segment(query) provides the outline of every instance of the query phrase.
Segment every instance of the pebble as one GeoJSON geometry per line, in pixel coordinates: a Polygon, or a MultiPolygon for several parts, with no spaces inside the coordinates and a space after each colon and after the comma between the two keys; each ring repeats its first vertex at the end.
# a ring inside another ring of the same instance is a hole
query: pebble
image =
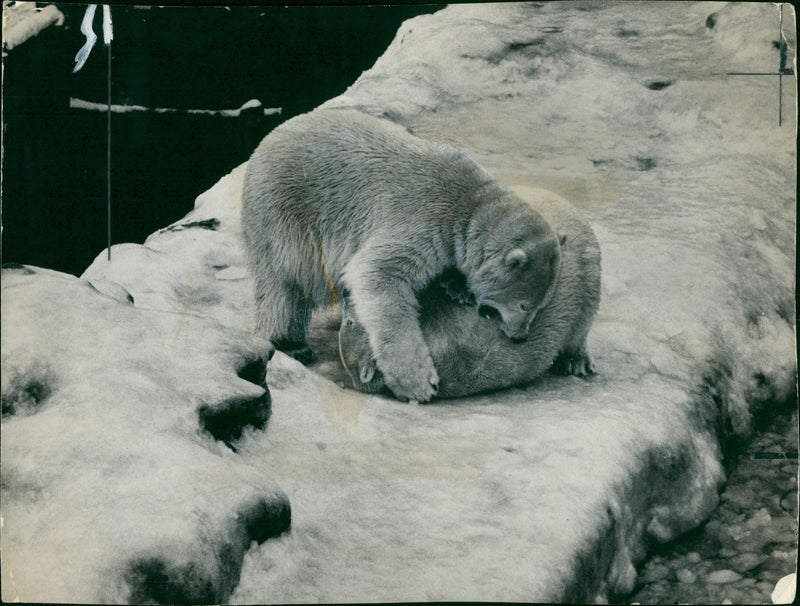
{"type": "Polygon", "coordinates": [[[794,553],[790,551],[775,550],[770,553],[771,557],[781,560],[785,560],[790,561],[796,559],[796,552],[794,553]]]}
{"type": "Polygon", "coordinates": [[[710,583],[719,584],[725,584],[735,582],[741,579],[741,575],[730,569],[723,569],[710,572],[705,579],[710,583]]]}
{"type": "Polygon", "coordinates": [[[676,576],[678,580],[682,583],[694,583],[696,579],[696,574],[691,571],[687,569],[681,569],[676,572],[676,576]]]}
{"type": "Polygon", "coordinates": [[[769,513],[766,508],[761,508],[747,521],[745,525],[750,528],[754,528],[768,524],[772,519],[769,513]]]}
{"type": "Polygon", "coordinates": [[[667,566],[662,565],[651,562],[646,567],[644,572],[643,579],[649,582],[659,581],[665,579],[669,573],[667,566]]]}
{"type": "Polygon", "coordinates": [[[760,556],[751,552],[745,552],[729,558],[728,563],[731,567],[731,568],[740,573],[743,573],[751,570],[762,563],[767,559],[766,556],[760,556]]]}
{"type": "MultiPolygon", "coordinates": [[[[797,460],[758,460],[742,458],[730,474],[720,499],[719,505],[701,531],[677,540],[673,548],[654,557],[641,571],[642,586],[629,599],[643,604],[664,603],[720,603],[724,597],[736,604],[768,603],[778,581],[795,570],[797,550],[796,492],[797,460]],[[657,565],[653,580],[647,581],[644,572],[653,565],[657,565]],[[662,567],[666,567],[669,573],[662,579],[662,567]]],[[[775,421],[780,430],[771,434],[756,434],[748,449],[759,452],[797,451],[797,413],[790,417],[786,414],[775,421]]]]}

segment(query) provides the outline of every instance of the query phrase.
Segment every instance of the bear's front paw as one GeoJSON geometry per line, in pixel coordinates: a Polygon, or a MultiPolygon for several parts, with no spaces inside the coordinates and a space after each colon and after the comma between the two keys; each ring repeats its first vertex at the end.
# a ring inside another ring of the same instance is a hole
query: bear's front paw
{"type": "Polygon", "coordinates": [[[405,364],[398,364],[396,359],[388,370],[383,370],[385,384],[398,399],[409,401],[426,402],[430,401],[438,392],[439,378],[430,356],[426,353],[421,362],[417,359],[405,364]]]}
{"type": "Polygon", "coordinates": [[[584,377],[590,375],[595,374],[595,366],[591,357],[588,353],[578,352],[562,352],[556,359],[551,367],[551,373],[561,375],[570,375],[580,377],[584,377]]]}
{"type": "Polygon", "coordinates": [[[465,276],[459,271],[453,268],[444,271],[438,279],[438,285],[446,296],[460,305],[474,306],[476,302],[474,294],[469,290],[465,276]]]}

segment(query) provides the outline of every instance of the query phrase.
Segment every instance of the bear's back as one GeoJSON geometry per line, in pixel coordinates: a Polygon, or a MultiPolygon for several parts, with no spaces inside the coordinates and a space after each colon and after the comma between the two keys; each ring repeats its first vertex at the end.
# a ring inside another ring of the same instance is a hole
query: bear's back
{"type": "Polygon", "coordinates": [[[399,223],[405,220],[447,220],[449,208],[469,198],[468,193],[488,178],[487,174],[463,153],[447,145],[418,138],[393,122],[352,110],[336,109],[319,109],[286,121],[269,134],[254,152],[249,164],[246,188],[258,189],[248,196],[285,209],[290,203],[303,205],[310,214],[316,213],[325,221],[335,221],[344,215],[354,223],[376,217],[373,229],[387,223],[399,223]]]}

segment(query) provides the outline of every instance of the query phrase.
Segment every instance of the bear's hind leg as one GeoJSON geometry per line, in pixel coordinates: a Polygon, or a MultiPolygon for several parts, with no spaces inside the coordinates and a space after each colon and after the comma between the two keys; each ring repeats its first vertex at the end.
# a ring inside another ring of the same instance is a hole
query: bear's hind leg
{"type": "Polygon", "coordinates": [[[284,325],[289,325],[285,331],[273,332],[273,337],[270,339],[275,347],[305,365],[312,363],[317,358],[306,342],[305,336],[311,319],[312,305],[308,300],[300,297],[293,297],[291,302],[286,304],[283,311],[288,320],[284,320],[284,325]]]}
{"type": "Polygon", "coordinates": [[[302,296],[297,287],[281,289],[257,280],[256,285],[256,300],[258,323],[258,328],[272,343],[274,347],[306,365],[314,361],[315,357],[305,339],[311,317],[312,305],[308,298],[302,296]]]}

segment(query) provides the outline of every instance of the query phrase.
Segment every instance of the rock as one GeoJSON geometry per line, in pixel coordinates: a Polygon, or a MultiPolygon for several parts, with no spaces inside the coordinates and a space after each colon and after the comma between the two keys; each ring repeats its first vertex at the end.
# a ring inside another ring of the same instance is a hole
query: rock
{"type": "Polygon", "coordinates": [[[677,580],[682,583],[686,583],[688,584],[696,582],[696,575],[691,571],[687,569],[679,569],[676,573],[677,580]]]}
{"type": "Polygon", "coordinates": [[[661,564],[650,562],[646,567],[642,576],[642,579],[648,582],[656,582],[665,579],[669,574],[669,569],[665,566],[661,564]]]}
{"type": "Polygon", "coordinates": [[[757,529],[762,526],[768,525],[772,518],[766,508],[760,508],[745,523],[745,527],[752,530],[757,529]]]}
{"type": "Polygon", "coordinates": [[[710,572],[706,577],[706,582],[714,584],[726,584],[735,582],[741,579],[741,575],[730,569],[722,569],[710,572]]]}
{"type": "Polygon", "coordinates": [[[731,567],[731,568],[740,573],[745,573],[758,566],[766,560],[767,556],[757,554],[750,552],[746,552],[735,555],[728,559],[728,563],[731,567]]]}
{"type": "Polygon", "coordinates": [[[700,562],[702,558],[700,554],[696,552],[689,552],[686,556],[687,560],[692,563],[696,563],[700,562]]]}
{"type": "Polygon", "coordinates": [[[771,557],[780,560],[792,561],[796,558],[796,554],[791,551],[785,550],[773,550],[770,554],[771,557]]]}
{"type": "MultiPolygon", "coordinates": [[[[441,545],[448,524],[432,518],[415,526],[425,557],[413,563],[404,547],[390,564],[382,546],[399,542],[386,523],[371,556],[355,543],[351,558],[360,565],[345,570],[337,564],[340,544],[319,519],[313,536],[326,536],[327,555],[315,551],[315,579],[328,599],[345,602],[358,596],[346,588],[368,586],[373,600],[601,600],[626,585],[625,565],[604,553],[624,553],[632,562],[641,559],[645,549],[627,520],[642,518],[638,506],[656,493],[644,526],[649,540],[666,541],[713,509],[721,476],[719,442],[751,433],[751,403],[763,398],[762,383],[776,400],[787,400],[794,391],[794,284],[795,141],[793,128],[778,129],[775,115],[761,111],[767,86],[752,80],[712,76],[730,57],[736,38],[739,64],[746,62],[747,47],[770,53],[765,23],[776,24],[774,7],[720,5],[713,34],[705,35],[708,6],[690,3],[678,16],[669,5],[649,4],[636,11],[628,4],[590,7],[547,2],[543,4],[457,5],[404,23],[388,51],[343,94],[324,106],[355,108],[399,122],[417,134],[461,147],[508,184],[551,188],[577,204],[599,237],[603,258],[603,302],[588,345],[596,351],[599,373],[592,385],[544,380],[528,388],[455,402],[451,405],[387,409],[368,398],[346,436],[442,431],[444,435],[477,431],[501,453],[496,427],[522,445],[516,453],[554,497],[528,491],[525,480],[511,486],[487,470],[478,484],[496,483],[513,495],[508,503],[492,503],[493,522],[504,535],[558,546],[542,559],[549,570],[508,582],[506,573],[464,552],[453,553],[441,545]],[[630,491],[607,500],[620,542],[611,546],[586,538],[580,572],[566,564],[566,577],[553,568],[553,556],[571,550],[542,523],[547,537],[534,538],[533,526],[505,527],[507,518],[547,520],[545,502],[573,503],[569,486],[553,487],[573,458],[596,462],[588,452],[605,432],[627,453],[618,460],[628,472],[594,469],[582,479],[603,484],[609,476],[628,477],[630,491]],[[682,428],[673,434],[713,448],[690,455],[655,436],[656,418],[633,421],[639,410],[671,418],[682,428]],[[584,419],[592,434],[565,430],[575,412],[584,419]],[[679,488],[673,496],[665,486],[651,494],[648,481],[674,481],[679,488]],[[678,522],[673,515],[685,506],[699,514],[678,522]],[[700,418],[723,429],[706,433],[694,423],[700,418]],[[661,385],[647,396],[631,386],[661,385]],[[620,24],[641,36],[617,37],[620,24]],[[688,480],[692,460],[705,470],[688,480]],[[375,583],[377,577],[421,580],[375,583]],[[672,85],[648,89],[654,78],[672,85]],[[565,581],[539,585],[544,576],[565,581]],[[621,428],[636,426],[636,439],[621,428]],[[524,509],[536,500],[536,513],[524,509]]],[[[235,599],[250,602],[276,598],[276,585],[283,601],[314,600],[318,593],[297,588],[300,570],[286,568],[265,579],[262,570],[275,571],[275,556],[264,552],[245,573],[235,599]]],[[[443,486],[431,481],[426,498],[459,518],[471,497],[463,492],[459,501],[443,486]]],[[[535,570],[535,551],[517,552],[498,545],[492,552],[535,570]]],[[[305,425],[298,407],[279,415],[280,397],[276,395],[276,414],[296,436],[305,425]]],[[[380,488],[361,485],[363,501],[380,504],[380,488]]],[[[343,511],[352,498],[344,490],[337,499],[343,511]]],[[[409,482],[400,501],[419,494],[409,482]]],[[[316,491],[311,486],[301,499],[312,501],[316,491]]],[[[382,521],[396,510],[382,505],[382,521]]],[[[291,560],[308,552],[295,545],[291,560]]],[[[347,525],[361,524],[354,512],[347,525]]],[[[304,415],[319,415],[310,405],[304,415]]],[[[353,456],[342,459],[353,469],[353,456]]]]}

